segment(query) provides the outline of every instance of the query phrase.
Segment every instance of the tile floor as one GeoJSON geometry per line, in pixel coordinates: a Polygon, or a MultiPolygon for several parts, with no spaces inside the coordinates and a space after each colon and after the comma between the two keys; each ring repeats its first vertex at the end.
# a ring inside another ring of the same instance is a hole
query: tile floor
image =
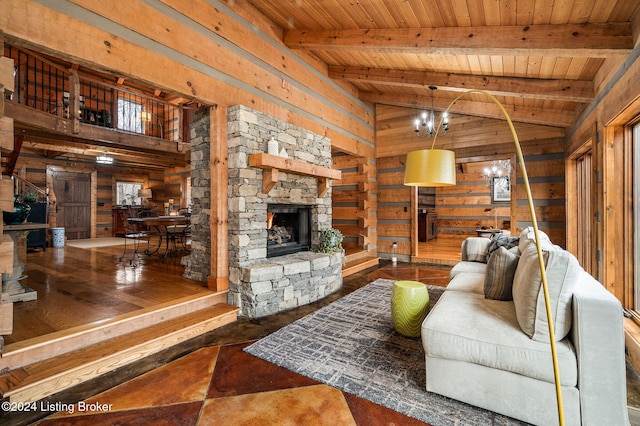
{"type": "MultiPolygon", "coordinates": [[[[415,280],[434,285],[447,285],[448,268],[443,268],[404,264],[393,266],[387,262],[381,262],[381,266],[347,278],[342,291],[315,304],[270,317],[256,320],[242,319],[209,334],[206,338],[159,356],[157,360],[136,363],[128,369],[73,389],[56,402],[50,400],[44,408],[58,412],[42,419],[44,414],[3,417],[0,424],[82,425],[255,425],[419,425],[424,423],[340,391],[247,354],[241,349],[253,341],[378,278],[415,280]]],[[[640,383],[635,372],[630,371],[630,399],[637,398],[640,383]]]]}

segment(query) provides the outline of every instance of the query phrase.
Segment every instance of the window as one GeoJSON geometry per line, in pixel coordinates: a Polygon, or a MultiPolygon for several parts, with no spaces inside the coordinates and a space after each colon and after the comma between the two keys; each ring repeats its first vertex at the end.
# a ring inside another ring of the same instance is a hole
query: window
{"type": "Polygon", "coordinates": [[[595,273],[592,262],[594,242],[593,241],[593,226],[592,221],[594,216],[593,209],[593,181],[592,176],[593,162],[591,149],[578,157],[575,161],[575,174],[574,179],[575,185],[574,192],[576,199],[575,208],[575,217],[578,225],[575,228],[577,241],[576,242],[576,256],[585,270],[591,274],[595,273]]]}
{"type": "Polygon", "coordinates": [[[138,196],[138,191],[143,188],[143,184],[136,182],[126,182],[118,181],[116,184],[116,205],[141,205],[141,200],[138,196]]]}
{"type": "Polygon", "coordinates": [[[122,98],[118,98],[118,111],[117,128],[121,130],[131,131],[137,133],[142,133],[142,123],[141,119],[142,107],[141,103],[122,98]]]}
{"type": "MultiPolygon", "coordinates": [[[[639,168],[640,160],[640,123],[633,126],[632,138],[633,142],[633,196],[633,213],[634,220],[633,227],[637,230],[640,225],[640,172],[639,168]]],[[[634,296],[635,304],[634,309],[640,312],[640,268],[636,267],[634,269],[634,296]]],[[[634,232],[634,247],[635,265],[639,265],[640,257],[640,236],[638,232],[634,232]]]]}

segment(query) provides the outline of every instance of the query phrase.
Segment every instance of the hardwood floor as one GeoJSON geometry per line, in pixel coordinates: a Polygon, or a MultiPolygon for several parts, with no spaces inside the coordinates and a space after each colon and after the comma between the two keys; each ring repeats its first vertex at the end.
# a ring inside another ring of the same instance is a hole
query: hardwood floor
{"type": "Polygon", "coordinates": [[[119,258],[123,252],[123,246],[102,247],[85,249],[68,246],[61,248],[49,248],[45,251],[28,252],[26,256],[24,276],[20,283],[37,291],[38,299],[34,301],[14,303],[14,332],[3,337],[7,345],[77,326],[103,321],[114,317],[200,293],[212,293],[204,284],[181,277],[185,267],[180,264],[180,256],[163,261],[156,255],[149,257],[141,254],[138,266],[132,266],[127,262],[120,262],[119,258]]]}
{"type": "Polygon", "coordinates": [[[461,243],[469,236],[461,235],[441,234],[436,238],[426,242],[419,242],[418,247],[418,255],[412,259],[413,262],[422,263],[438,264],[452,266],[461,260],[461,243]]]}
{"type": "MultiPolygon", "coordinates": [[[[14,303],[14,332],[3,337],[7,345],[77,326],[90,324],[192,295],[211,292],[204,283],[194,281],[181,277],[185,267],[180,264],[180,256],[162,261],[158,255],[151,256],[139,255],[137,267],[118,260],[123,253],[123,246],[80,248],[67,245],[63,248],[49,248],[45,251],[29,251],[23,261],[25,265],[24,277],[20,283],[37,291],[37,301],[14,303]]],[[[420,256],[416,262],[446,265],[451,265],[460,260],[460,246],[463,237],[442,237],[420,244],[420,256]]],[[[404,271],[407,279],[430,281],[430,277],[421,276],[421,268],[410,268],[404,271]]]]}

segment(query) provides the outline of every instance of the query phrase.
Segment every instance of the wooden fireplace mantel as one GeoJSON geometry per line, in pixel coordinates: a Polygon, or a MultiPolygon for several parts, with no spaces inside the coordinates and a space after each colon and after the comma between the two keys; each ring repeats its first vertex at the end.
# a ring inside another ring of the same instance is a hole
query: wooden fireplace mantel
{"type": "Polygon", "coordinates": [[[312,164],[293,159],[276,156],[263,153],[256,153],[249,155],[249,165],[263,170],[262,192],[266,194],[271,190],[278,180],[278,172],[282,171],[295,174],[316,177],[318,178],[318,197],[323,197],[326,193],[329,187],[329,180],[335,179],[337,180],[341,179],[341,171],[312,164]]]}

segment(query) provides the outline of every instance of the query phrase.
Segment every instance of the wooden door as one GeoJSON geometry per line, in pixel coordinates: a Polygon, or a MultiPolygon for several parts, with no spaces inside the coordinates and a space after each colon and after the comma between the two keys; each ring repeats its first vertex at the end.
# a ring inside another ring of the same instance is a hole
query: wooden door
{"type": "Polygon", "coordinates": [[[56,211],[57,227],[65,227],[65,235],[67,239],[82,239],[91,237],[91,174],[87,173],[78,173],[57,171],[53,173],[53,186],[56,199],[56,211]]]}

